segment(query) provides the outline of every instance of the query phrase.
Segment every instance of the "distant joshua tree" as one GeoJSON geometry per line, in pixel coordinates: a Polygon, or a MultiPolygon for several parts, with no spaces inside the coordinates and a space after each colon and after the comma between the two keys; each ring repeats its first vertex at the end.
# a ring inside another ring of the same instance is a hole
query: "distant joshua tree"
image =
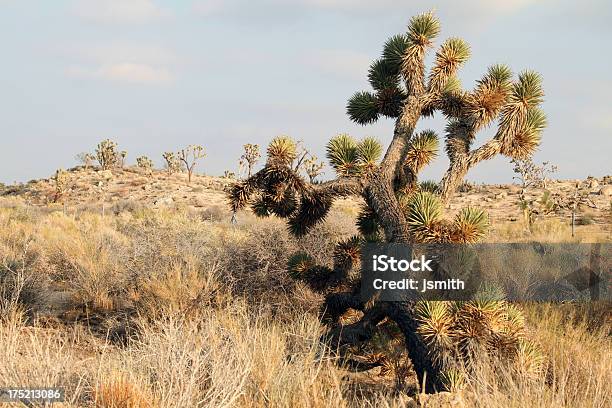
{"type": "Polygon", "coordinates": [[[95,151],[97,160],[103,170],[108,170],[117,166],[118,162],[118,159],[120,156],[117,150],[117,143],[108,139],[106,139],[99,143],[95,151]]]}
{"type": "Polygon", "coordinates": [[[117,153],[117,167],[122,168],[120,169],[124,168],[124,167],[126,163],[126,159],[128,152],[126,151],[121,151],[117,153]]]}
{"type": "Polygon", "coordinates": [[[162,156],[165,161],[165,166],[167,171],[169,175],[171,175],[177,172],[181,171],[181,162],[175,153],[171,152],[164,152],[162,156]]]}
{"type": "Polygon", "coordinates": [[[86,152],[78,153],[75,157],[76,160],[84,166],[85,170],[88,170],[91,166],[93,162],[96,158],[95,156],[91,154],[86,152]]]}
{"type": "Polygon", "coordinates": [[[312,155],[308,158],[303,161],[303,167],[305,172],[309,178],[310,183],[314,183],[316,179],[319,175],[323,174],[324,163],[318,160],[317,156],[312,155]]]}
{"type": "Polygon", "coordinates": [[[557,171],[557,167],[548,162],[544,162],[540,165],[535,164],[530,156],[523,158],[513,158],[510,162],[514,165],[513,170],[516,175],[512,178],[519,181],[521,188],[519,195],[519,206],[523,213],[524,218],[527,222],[530,230],[538,217],[547,215],[555,211],[559,208],[559,204],[549,191],[545,191],[539,200],[527,198],[527,190],[530,188],[547,188],[547,176],[557,171]]]}
{"type": "Polygon", "coordinates": [[[146,156],[141,156],[136,159],[137,163],[137,166],[145,171],[148,175],[152,175],[153,171],[153,161],[149,158],[146,156]]]}
{"type": "MultiPolygon", "coordinates": [[[[533,71],[521,72],[516,80],[506,65],[492,65],[471,91],[463,89],[456,77],[457,70],[470,56],[469,46],[460,38],[451,38],[442,43],[435,55],[432,68],[426,73],[425,57],[440,29],[438,20],[430,12],[411,18],[407,33],[394,36],[385,44],[381,58],[372,63],[368,77],[373,90],[355,93],[348,101],[347,113],[354,122],[366,126],[385,116],[395,121],[393,137],[383,154],[379,144],[369,138],[358,143],[348,135],[338,135],[327,144],[327,158],[338,175],[336,179],[316,184],[308,183],[293,166],[296,157],[295,142],[287,138],[276,138],[268,146],[266,167],[234,186],[229,194],[234,212],[248,205],[260,216],[275,215],[286,219],[291,233],[302,237],[324,220],[336,198],[353,195],[361,196],[365,203],[356,223],[361,234],[338,243],[333,253],[334,267],[319,265],[307,254],[296,254],[289,262],[289,274],[325,296],[322,314],[329,327],[324,339],[351,361],[351,350],[369,347],[386,338],[403,343],[417,374],[427,391],[451,388],[448,381],[461,367],[470,367],[476,350],[520,363],[520,371],[534,373],[541,369],[542,358],[536,346],[525,337],[522,312],[515,306],[497,297],[465,302],[430,302],[422,301],[382,302],[375,296],[364,300],[360,295],[360,267],[361,245],[370,242],[397,243],[470,243],[479,241],[487,232],[488,215],[478,208],[465,207],[451,221],[443,217],[444,203],[451,198],[471,168],[500,154],[517,159],[530,157],[538,145],[547,120],[539,106],[543,99],[541,77],[533,71]],[[420,185],[417,177],[422,169],[436,157],[440,142],[437,134],[430,130],[416,131],[419,118],[432,116],[437,110],[448,119],[444,143],[450,164],[440,183],[420,185]],[[473,146],[478,131],[497,125],[493,137],[477,148],[473,146]]],[[[380,365],[400,361],[388,353],[392,343],[387,342],[382,349],[383,356],[373,353],[367,361],[380,365]]]]}
{"type": "Polygon", "coordinates": [[[251,177],[253,168],[260,159],[260,152],[259,145],[255,144],[246,144],[242,147],[244,148],[244,152],[240,159],[240,163],[241,167],[247,167],[247,177],[251,177]]]}
{"type": "Polygon", "coordinates": [[[525,157],[527,158],[512,159],[511,162],[514,165],[513,170],[516,175],[512,178],[519,181],[523,190],[524,190],[530,187],[541,187],[545,189],[547,188],[548,175],[555,173],[558,169],[557,166],[545,161],[540,166],[534,163],[531,157],[525,157]]]}
{"type": "Polygon", "coordinates": [[[186,169],[188,173],[188,183],[190,183],[192,179],[193,172],[198,161],[201,159],[206,157],[206,153],[204,152],[204,148],[200,145],[191,145],[186,148],[178,152],[178,157],[180,161],[184,164],[186,169]]]}
{"type": "Polygon", "coordinates": [[[53,202],[56,203],[63,199],[68,188],[70,180],[69,173],[62,169],[58,169],[55,174],[53,178],[54,185],[55,189],[55,193],[54,195],[53,202]]]}

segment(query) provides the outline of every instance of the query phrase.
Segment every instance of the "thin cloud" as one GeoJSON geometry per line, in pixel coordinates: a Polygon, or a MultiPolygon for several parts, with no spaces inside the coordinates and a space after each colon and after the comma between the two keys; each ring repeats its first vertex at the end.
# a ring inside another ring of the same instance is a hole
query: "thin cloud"
{"type": "Polygon", "coordinates": [[[79,16],[88,20],[104,23],[139,24],[158,20],[168,16],[169,12],[158,6],[150,0],[77,0],[74,4],[74,12],[79,16]]]}
{"type": "Polygon", "coordinates": [[[73,66],[68,68],[67,72],[70,76],[82,78],[99,79],[111,81],[138,84],[167,84],[174,80],[172,73],[165,68],[138,63],[124,62],[120,63],[110,64],[92,68],[91,67],[73,66]]]}

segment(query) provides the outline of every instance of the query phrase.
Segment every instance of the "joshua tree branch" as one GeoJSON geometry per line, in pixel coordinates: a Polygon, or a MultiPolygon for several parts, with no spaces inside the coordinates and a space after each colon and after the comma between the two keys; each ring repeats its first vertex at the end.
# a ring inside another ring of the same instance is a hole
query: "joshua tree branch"
{"type": "Polygon", "coordinates": [[[334,196],[348,196],[352,195],[357,196],[361,196],[364,192],[367,186],[367,181],[363,178],[348,177],[346,178],[340,178],[328,181],[318,184],[312,184],[308,187],[315,191],[328,193],[334,196]]]}
{"type": "Polygon", "coordinates": [[[469,152],[468,154],[459,154],[453,158],[449,167],[440,183],[439,192],[441,197],[444,202],[448,202],[455,192],[460,184],[464,179],[469,170],[481,161],[488,160],[500,153],[501,149],[501,144],[498,139],[493,138],[478,148],[469,152]]]}

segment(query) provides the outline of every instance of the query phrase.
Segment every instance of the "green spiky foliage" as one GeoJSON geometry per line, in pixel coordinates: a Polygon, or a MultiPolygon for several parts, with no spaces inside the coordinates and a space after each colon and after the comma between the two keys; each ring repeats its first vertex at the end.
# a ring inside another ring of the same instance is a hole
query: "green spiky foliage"
{"type": "Polygon", "coordinates": [[[438,183],[434,181],[430,180],[428,180],[419,183],[419,190],[431,193],[436,193],[438,188],[438,183]]]}
{"type": "Polygon", "coordinates": [[[339,176],[346,177],[369,173],[376,167],[382,153],[382,147],[376,139],[371,137],[367,137],[358,142],[351,136],[347,134],[339,134],[330,140],[327,145],[326,156],[331,165],[339,176]]]}
{"type": "Polygon", "coordinates": [[[414,137],[410,144],[405,157],[405,164],[414,174],[418,174],[425,166],[429,164],[437,157],[439,145],[437,134],[432,130],[425,130],[414,137]]]}
{"type": "Polygon", "coordinates": [[[544,369],[545,359],[537,345],[526,338],[524,320],[520,312],[516,307],[498,296],[465,302],[435,301],[419,301],[416,307],[417,331],[426,344],[431,358],[442,367],[442,381],[447,390],[454,391],[461,387],[465,379],[465,373],[469,374],[475,363],[484,356],[510,362],[522,374],[533,376],[539,374],[544,369]]]}
{"type": "Polygon", "coordinates": [[[377,165],[381,157],[382,153],[382,146],[379,141],[372,137],[367,137],[361,140],[357,146],[357,151],[358,161],[360,166],[363,173],[370,173],[377,165]]]}
{"type": "Polygon", "coordinates": [[[486,234],[489,225],[487,213],[479,209],[468,207],[461,210],[451,222],[444,219],[442,202],[437,194],[421,190],[411,195],[403,210],[407,221],[408,227],[413,237],[413,241],[419,243],[472,243],[477,242],[486,234]]]}
{"type": "MultiPolygon", "coordinates": [[[[337,174],[337,179],[315,183],[308,183],[291,164],[296,158],[295,143],[287,138],[276,138],[270,144],[265,168],[234,185],[228,195],[233,211],[249,207],[260,216],[274,215],[286,219],[291,234],[301,237],[326,218],[337,198],[349,196],[361,197],[363,204],[356,221],[360,235],[337,243],[332,255],[334,265],[318,266],[310,256],[300,254],[290,259],[288,267],[290,275],[325,296],[320,315],[329,327],[322,339],[352,364],[365,367],[382,366],[384,372],[396,372],[404,358],[409,358],[426,391],[458,388],[464,379],[458,374],[476,353],[497,355],[523,367],[539,367],[539,354],[526,341],[523,315],[519,309],[485,287],[471,302],[380,302],[376,294],[367,300],[360,297],[360,247],[367,242],[398,243],[447,243],[467,244],[482,241],[489,226],[487,214],[478,208],[463,208],[450,217],[443,210],[472,167],[499,154],[515,157],[529,156],[538,146],[546,120],[539,106],[543,97],[541,78],[528,70],[515,78],[506,65],[491,65],[471,90],[464,88],[457,78],[458,71],[470,55],[470,47],[460,38],[449,38],[437,49],[432,69],[426,70],[426,57],[440,31],[439,21],[431,12],[411,18],[406,32],[390,38],[384,45],[382,55],[372,63],[366,76],[372,89],[357,92],[348,99],[347,114],[357,124],[366,125],[391,117],[395,122],[393,137],[385,149],[372,138],[357,140],[346,134],[333,137],[327,145],[327,159],[337,174]],[[447,119],[443,144],[450,163],[442,181],[418,183],[419,173],[438,156],[440,138],[431,130],[418,130],[418,121],[437,112],[447,119]],[[477,148],[473,147],[478,131],[496,125],[492,137],[477,148]],[[392,352],[399,343],[404,354],[392,352]]],[[[462,270],[456,273],[470,274],[475,261],[466,253],[458,253],[456,263],[443,266],[462,270]]]]}
{"type": "Polygon", "coordinates": [[[288,136],[278,136],[272,140],[267,149],[268,159],[268,164],[279,166],[290,166],[297,157],[297,145],[295,141],[288,136]]]}
{"type": "Polygon", "coordinates": [[[340,176],[345,176],[355,175],[359,173],[359,166],[357,146],[357,142],[349,134],[339,134],[330,140],[327,145],[326,152],[326,156],[332,166],[340,176]]]}

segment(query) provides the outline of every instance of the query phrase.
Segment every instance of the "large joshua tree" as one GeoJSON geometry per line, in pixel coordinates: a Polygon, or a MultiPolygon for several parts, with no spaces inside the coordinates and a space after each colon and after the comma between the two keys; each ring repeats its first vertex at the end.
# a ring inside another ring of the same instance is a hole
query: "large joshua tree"
{"type": "Polygon", "coordinates": [[[269,145],[266,166],[251,177],[234,186],[229,195],[234,212],[250,204],[257,215],[274,215],[286,218],[291,233],[302,236],[324,220],[335,198],[352,195],[361,196],[365,204],[357,221],[360,235],[336,244],[333,267],[316,265],[307,254],[298,254],[289,261],[290,274],[326,295],[322,314],[329,324],[328,338],[339,351],[372,341],[383,328],[392,324],[402,336],[406,350],[422,382],[425,377],[430,389],[440,389],[453,370],[467,365],[476,349],[521,358],[533,370],[538,360],[533,347],[524,340],[520,310],[500,299],[481,298],[465,303],[413,301],[387,302],[360,298],[360,247],[366,242],[409,243],[476,242],[484,236],[488,223],[487,215],[479,209],[465,207],[451,220],[444,220],[442,210],[472,166],[500,154],[516,159],[529,157],[538,145],[546,120],[539,106],[543,98],[540,75],[531,71],[521,72],[516,79],[506,65],[492,65],[471,91],[463,90],[455,74],[471,54],[468,45],[458,37],[445,40],[436,52],[433,66],[426,74],[425,57],[439,31],[439,22],[432,13],[424,13],[411,19],[406,33],[394,36],[385,43],[382,57],[372,63],[368,76],[373,91],[358,92],[349,99],[347,110],[349,117],[358,124],[368,125],[384,117],[396,120],[393,136],[383,155],[381,146],[373,138],[358,142],[347,135],[338,135],[327,144],[327,157],[339,177],[316,185],[305,181],[292,166],[296,156],[295,142],[287,138],[277,138],[269,145]],[[439,112],[448,119],[443,143],[451,164],[439,184],[418,183],[418,173],[437,156],[440,137],[432,130],[416,131],[419,119],[439,112]],[[493,124],[497,126],[494,136],[479,147],[473,146],[477,132],[493,124]],[[347,313],[357,313],[358,319],[346,320],[347,313]]]}

